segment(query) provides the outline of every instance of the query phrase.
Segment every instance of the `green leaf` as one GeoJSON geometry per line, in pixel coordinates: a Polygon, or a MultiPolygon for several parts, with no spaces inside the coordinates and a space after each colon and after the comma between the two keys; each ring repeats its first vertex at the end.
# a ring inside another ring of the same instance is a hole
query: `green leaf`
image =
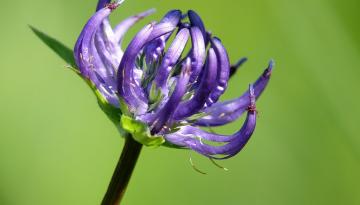
{"type": "Polygon", "coordinates": [[[121,118],[120,122],[122,127],[126,132],[130,133],[135,140],[142,144],[146,146],[155,147],[157,147],[161,145],[165,142],[164,138],[161,136],[152,136],[150,132],[149,127],[144,123],[131,118],[125,115],[122,115],[121,118]]]}
{"type": "Polygon", "coordinates": [[[114,124],[117,128],[121,136],[125,136],[126,134],[126,133],[122,128],[120,125],[120,120],[122,113],[120,109],[120,108],[115,107],[108,102],[97,89],[94,89],[94,92],[97,97],[98,104],[102,110],[107,116],[114,124]]]}
{"type": "Polygon", "coordinates": [[[73,51],[67,47],[62,43],[55,39],[51,37],[37,29],[31,26],[29,26],[36,35],[48,46],[65,61],[72,67],[75,68],[77,67],[75,61],[73,53],[73,51]]]}

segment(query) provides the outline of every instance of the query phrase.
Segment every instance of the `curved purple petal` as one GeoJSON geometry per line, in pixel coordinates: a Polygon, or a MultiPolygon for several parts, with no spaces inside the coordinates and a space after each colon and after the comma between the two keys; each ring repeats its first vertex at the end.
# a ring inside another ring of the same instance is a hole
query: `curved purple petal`
{"type": "MultiPolygon", "coordinates": [[[[108,17],[104,19],[100,28],[97,32],[98,33],[99,33],[106,46],[105,48],[106,48],[113,57],[115,59],[116,59],[119,63],[122,57],[123,53],[123,52],[120,47],[116,40],[114,32],[111,25],[110,24],[109,19],[108,17]]],[[[110,0],[99,0],[98,3],[97,7],[97,11],[103,8],[107,7],[112,10],[116,9],[118,5],[122,3],[124,1],[118,1],[113,3],[112,4],[110,0]]]]}
{"type": "Polygon", "coordinates": [[[91,74],[92,75],[94,67],[91,62],[92,56],[90,52],[89,52],[91,47],[92,41],[95,33],[101,24],[103,20],[109,16],[111,12],[111,9],[107,8],[103,8],[94,14],[89,20],[83,29],[78,39],[74,49],[74,55],[75,61],[78,66],[81,73],[85,78],[89,78],[91,74]]]}
{"type": "Polygon", "coordinates": [[[250,99],[251,104],[248,108],[248,112],[247,117],[242,127],[238,132],[233,135],[227,136],[222,135],[218,135],[206,132],[193,127],[186,127],[175,133],[166,135],[165,138],[168,142],[181,146],[187,147],[201,154],[211,158],[218,159],[224,159],[229,158],[237,154],[246,144],[254,131],[256,124],[256,116],[257,114],[255,106],[255,97],[253,88],[250,86],[250,99]],[[214,142],[227,142],[226,144],[217,146],[206,144],[201,141],[203,140],[208,140],[214,142]],[[223,157],[218,157],[215,155],[226,155],[223,157]]]}
{"type": "Polygon", "coordinates": [[[135,15],[127,18],[117,25],[114,30],[115,41],[119,43],[121,45],[123,39],[127,31],[134,25],[139,21],[155,12],[155,9],[150,9],[146,11],[135,15]]]}
{"type": "Polygon", "coordinates": [[[235,155],[242,150],[242,149],[246,144],[255,130],[256,122],[256,115],[257,115],[255,111],[249,111],[247,115],[247,117],[241,130],[234,134],[234,140],[225,145],[219,146],[212,146],[198,142],[196,144],[192,144],[191,143],[190,148],[202,154],[210,157],[216,159],[226,159],[231,157],[235,155]],[[212,155],[228,155],[224,157],[216,157],[212,155]]]}
{"type": "Polygon", "coordinates": [[[154,26],[154,29],[150,37],[148,38],[150,39],[154,39],[159,37],[167,33],[169,33],[175,30],[176,26],[173,25],[169,23],[159,23],[154,26]]]}
{"type": "Polygon", "coordinates": [[[115,79],[113,67],[113,66],[115,66],[108,63],[113,63],[106,60],[111,60],[111,57],[106,57],[109,59],[105,59],[107,53],[103,51],[103,47],[97,45],[96,40],[97,42],[97,33],[95,32],[92,37],[91,44],[90,43],[89,53],[91,57],[90,61],[92,70],[95,73],[100,76],[103,82],[104,83],[108,85],[114,85],[116,79],[115,79]]]}
{"type": "MultiPolygon", "coordinates": [[[[250,103],[248,91],[246,91],[242,96],[233,100],[222,102],[216,103],[211,106],[203,111],[209,115],[199,119],[195,124],[202,126],[218,126],[226,124],[236,120],[245,112],[250,103]]],[[[254,86],[254,92],[257,100],[261,95],[265,89],[270,79],[274,63],[273,61],[270,61],[268,68],[264,70],[261,76],[255,81],[254,86]]]]}
{"type": "Polygon", "coordinates": [[[110,70],[108,70],[109,67],[105,65],[103,60],[99,53],[103,53],[98,51],[94,43],[96,34],[100,28],[105,19],[109,16],[112,10],[115,9],[118,4],[114,4],[111,8],[107,7],[101,9],[92,16],[84,27],[78,39],[74,49],[74,55],[76,63],[83,77],[89,79],[96,87],[105,98],[114,106],[118,107],[118,102],[117,97],[115,92],[116,90],[114,86],[116,85],[115,80],[112,75],[110,70]]]}
{"type": "Polygon", "coordinates": [[[153,24],[149,24],[142,29],[133,39],[130,43],[125,52],[120,64],[118,71],[118,91],[120,96],[124,99],[132,113],[142,113],[146,112],[147,108],[147,100],[145,96],[144,92],[140,86],[135,82],[133,73],[134,71],[136,58],[138,54],[146,43],[154,28],[153,24]]]}
{"type": "MultiPolygon", "coordinates": [[[[100,28],[97,32],[102,35],[101,36],[106,45],[106,49],[114,56],[114,59],[117,59],[119,63],[123,54],[123,53],[115,38],[114,32],[111,26],[108,18],[105,18],[102,23],[101,30],[100,28]]],[[[102,9],[103,8],[107,7],[112,10],[113,10],[124,1],[117,1],[111,4],[111,0],[99,0],[98,2],[96,11],[98,11],[102,9]]]]}
{"type": "Polygon", "coordinates": [[[96,11],[98,11],[103,8],[112,1],[110,0],[99,0],[97,6],[96,11]]]}
{"type": "Polygon", "coordinates": [[[192,48],[191,53],[192,63],[192,67],[193,73],[190,80],[191,84],[197,80],[200,73],[204,65],[204,63],[206,56],[205,44],[203,36],[200,29],[197,27],[192,27],[191,30],[192,48]]]}
{"type": "Polygon", "coordinates": [[[96,81],[92,80],[94,83],[96,87],[106,100],[111,104],[116,107],[119,107],[119,104],[118,99],[116,93],[116,80],[114,77],[113,73],[110,68],[106,65],[105,65],[103,60],[100,54],[104,53],[100,49],[100,53],[99,51],[96,47],[94,43],[92,43],[88,53],[90,53],[92,57],[91,62],[93,66],[93,68],[97,68],[92,70],[96,78],[96,81]]]}
{"type": "Polygon", "coordinates": [[[164,50],[166,45],[166,41],[169,35],[170,34],[165,34],[167,35],[160,36],[159,38],[155,39],[151,42],[148,43],[144,49],[145,56],[147,65],[151,65],[153,63],[158,60],[164,50]]]}
{"type": "Polygon", "coordinates": [[[212,89],[213,91],[214,81],[216,80],[217,68],[217,59],[214,51],[211,47],[208,52],[208,59],[206,67],[199,86],[196,90],[194,96],[189,101],[182,103],[176,111],[174,117],[174,119],[179,120],[188,117],[202,109],[205,104],[207,99],[211,93],[212,89]]]}
{"type": "Polygon", "coordinates": [[[201,31],[205,42],[206,40],[207,42],[206,38],[207,34],[206,36],[206,30],[203,22],[201,18],[195,11],[191,10],[189,10],[188,13],[187,13],[192,27],[198,27],[201,31]]]}
{"type": "Polygon", "coordinates": [[[95,34],[94,45],[97,51],[99,57],[102,63],[106,69],[108,75],[114,78],[115,80],[115,74],[120,62],[112,56],[110,52],[106,49],[106,47],[105,43],[99,33],[97,33],[95,34]]]}
{"type": "Polygon", "coordinates": [[[191,63],[190,58],[186,59],[184,65],[183,63],[182,71],[177,81],[175,89],[171,95],[169,99],[164,105],[164,106],[157,111],[154,115],[153,119],[151,123],[151,132],[154,133],[158,133],[168,121],[172,116],[177,107],[180,103],[183,96],[186,93],[187,89],[187,85],[189,81],[191,73],[191,63]]]}
{"type": "Polygon", "coordinates": [[[189,29],[185,28],[179,31],[171,45],[167,51],[162,61],[162,62],[157,71],[157,74],[154,80],[154,81],[159,88],[164,89],[165,89],[167,80],[169,76],[170,72],[175,64],[176,64],[182,53],[187,43],[189,36],[189,29]]]}
{"type": "Polygon", "coordinates": [[[169,11],[157,25],[156,23],[154,30],[152,34],[149,38],[152,39],[154,39],[163,35],[167,33],[169,33],[175,30],[175,29],[179,23],[181,18],[181,11],[179,10],[171,10],[173,11],[169,11]]]}
{"type": "Polygon", "coordinates": [[[162,19],[159,23],[161,24],[162,23],[168,23],[174,26],[177,26],[181,19],[181,16],[182,14],[180,10],[172,10],[167,13],[166,13],[162,19]]]}
{"type": "MultiPolygon", "coordinates": [[[[165,48],[165,44],[167,40],[168,40],[172,33],[172,32],[169,32],[164,35],[160,36],[152,41],[148,43],[144,49],[146,57],[146,63],[149,65],[159,59],[160,56],[165,48]]],[[[160,24],[170,25],[170,28],[173,28],[173,31],[179,23],[181,18],[181,11],[177,10],[171,10],[165,15],[159,23],[160,24]]]]}
{"type": "Polygon", "coordinates": [[[172,31],[176,28],[169,23],[161,24],[156,24],[152,23],[140,31],[133,39],[127,48],[121,61],[118,71],[118,88],[119,94],[125,101],[129,107],[130,111],[137,114],[143,114],[146,112],[148,105],[148,101],[144,91],[139,84],[135,82],[133,74],[133,70],[135,67],[136,58],[145,45],[155,39],[172,31]]]}
{"type": "Polygon", "coordinates": [[[211,44],[214,49],[217,56],[219,69],[217,75],[216,86],[212,92],[207,102],[208,107],[209,106],[218,101],[219,97],[224,93],[227,87],[227,83],[229,78],[230,68],[229,58],[226,50],[219,39],[217,38],[212,38],[211,40],[211,44]]]}
{"type": "Polygon", "coordinates": [[[117,41],[113,30],[107,17],[103,22],[100,29],[97,32],[102,39],[105,44],[105,48],[107,52],[111,55],[113,59],[120,63],[120,61],[123,55],[123,52],[120,46],[117,41]]]}
{"type": "Polygon", "coordinates": [[[180,128],[180,130],[176,132],[171,134],[167,134],[165,138],[167,140],[173,144],[184,147],[186,146],[186,142],[190,140],[188,139],[191,138],[197,140],[205,140],[215,142],[229,142],[233,140],[234,139],[234,135],[220,135],[208,132],[207,132],[196,127],[190,126],[185,126],[180,128]],[[173,143],[176,142],[178,143],[173,143]]]}

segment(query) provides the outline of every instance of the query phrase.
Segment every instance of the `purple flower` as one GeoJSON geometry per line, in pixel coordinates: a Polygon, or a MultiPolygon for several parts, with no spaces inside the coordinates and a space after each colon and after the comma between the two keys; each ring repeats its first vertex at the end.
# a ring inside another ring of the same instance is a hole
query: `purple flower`
{"type": "Polygon", "coordinates": [[[132,134],[133,138],[144,145],[162,145],[189,148],[205,156],[217,159],[222,159],[232,157],[242,149],[249,139],[255,129],[257,112],[254,101],[261,95],[269,81],[273,65],[272,61],[259,78],[238,98],[223,102],[217,102],[227,88],[229,78],[246,59],[242,59],[235,65],[230,64],[228,54],[220,39],[211,35],[206,29],[203,22],[196,12],[190,10],[185,14],[178,10],[173,10],[167,13],[159,23],[153,22],[147,25],[139,31],[129,44],[126,49],[122,51],[121,44],[124,36],[128,29],[141,19],[151,14],[153,9],[128,18],[113,29],[110,25],[108,17],[123,1],[117,1],[111,4],[109,0],[99,0],[96,13],[88,20],[77,41],[74,50],[75,61],[81,76],[91,85],[98,97],[100,105],[113,121],[118,124],[121,131],[132,134]],[[246,119],[240,130],[232,135],[219,135],[201,130],[200,126],[207,127],[223,125],[232,122],[240,117],[246,111],[246,119]]]}

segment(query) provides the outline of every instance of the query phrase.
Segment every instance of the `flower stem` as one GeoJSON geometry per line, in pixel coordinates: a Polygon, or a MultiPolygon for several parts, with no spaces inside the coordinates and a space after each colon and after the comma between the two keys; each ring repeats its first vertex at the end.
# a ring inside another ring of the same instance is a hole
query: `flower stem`
{"type": "Polygon", "coordinates": [[[107,191],[102,201],[101,205],[119,205],[125,192],[135,166],[141,151],[142,145],[134,140],[130,135],[125,137],[125,144],[122,151],[121,155],[114,172],[110,183],[107,191]]]}

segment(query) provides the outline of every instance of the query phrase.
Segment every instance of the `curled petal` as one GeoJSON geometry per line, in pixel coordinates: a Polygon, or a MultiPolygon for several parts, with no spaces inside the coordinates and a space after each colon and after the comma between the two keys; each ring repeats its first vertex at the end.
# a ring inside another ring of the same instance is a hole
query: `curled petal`
{"type": "Polygon", "coordinates": [[[167,33],[169,33],[175,30],[176,26],[173,25],[169,23],[158,23],[160,24],[156,24],[152,33],[150,37],[148,38],[150,39],[154,39],[159,37],[167,33]]]}
{"type": "Polygon", "coordinates": [[[115,74],[120,62],[117,59],[113,58],[112,54],[106,49],[106,44],[103,39],[98,32],[95,36],[94,42],[94,46],[95,46],[98,52],[97,52],[102,62],[107,69],[107,73],[108,72],[110,76],[115,76],[115,74]]]}
{"type": "MultiPolygon", "coordinates": [[[[97,36],[96,33],[93,37],[92,42],[90,47],[89,52],[91,55],[91,63],[93,67],[93,71],[101,82],[111,88],[116,88],[116,82],[115,84],[116,79],[114,77],[114,66],[117,66],[117,64],[113,65],[110,64],[112,59],[110,57],[106,56],[106,53],[101,49],[103,49],[100,45],[98,48],[96,41],[97,36]]],[[[115,90],[117,89],[112,89],[115,90]]]]}
{"type": "Polygon", "coordinates": [[[177,62],[181,55],[185,47],[189,37],[189,29],[185,28],[179,31],[171,45],[167,51],[160,66],[157,71],[157,74],[154,80],[159,88],[165,89],[167,80],[169,76],[170,72],[173,67],[177,62]]]}
{"type": "Polygon", "coordinates": [[[119,108],[119,104],[118,99],[116,93],[116,81],[110,67],[104,64],[104,62],[101,55],[103,52],[98,52],[98,50],[94,44],[95,43],[92,43],[89,52],[89,54],[90,52],[92,57],[91,62],[94,68],[93,72],[96,78],[96,81],[92,80],[98,90],[107,101],[112,105],[119,108]]]}
{"type": "Polygon", "coordinates": [[[191,10],[188,11],[188,16],[192,27],[198,27],[202,33],[202,35],[204,39],[205,42],[206,40],[206,30],[203,22],[201,18],[195,11],[191,10]]]}
{"type": "MultiPolygon", "coordinates": [[[[249,94],[247,90],[242,96],[233,100],[222,102],[215,103],[210,107],[203,111],[209,115],[199,119],[195,124],[202,126],[218,126],[226,124],[236,120],[244,113],[250,104],[249,94]]],[[[270,61],[268,68],[264,70],[262,74],[256,81],[254,84],[254,91],[256,98],[259,98],[269,82],[274,63],[273,61],[270,61]]]]}
{"type": "Polygon", "coordinates": [[[168,39],[171,34],[172,33],[168,33],[155,39],[150,42],[144,47],[143,51],[143,55],[145,55],[146,71],[144,74],[143,79],[153,79],[156,71],[159,64],[165,48],[167,39],[168,39]]]}
{"type": "MultiPolygon", "coordinates": [[[[112,28],[109,21],[108,17],[104,18],[102,24],[101,28],[97,32],[102,35],[101,36],[101,37],[106,44],[106,47],[115,59],[119,59],[118,60],[119,63],[121,58],[123,54],[123,53],[120,47],[115,38],[115,36],[112,28]]],[[[111,0],[99,0],[97,6],[96,11],[98,11],[106,7],[110,9],[110,10],[114,10],[119,5],[124,1],[122,0],[111,3],[111,0]]]]}
{"type": "Polygon", "coordinates": [[[144,91],[139,84],[135,82],[133,75],[137,56],[146,44],[161,36],[171,32],[176,28],[169,23],[164,23],[155,25],[152,23],[140,31],[133,39],[127,48],[121,61],[118,71],[118,88],[119,94],[125,101],[129,108],[132,113],[140,114],[144,114],[146,112],[148,105],[148,101],[144,91]]]}
{"type": "Polygon", "coordinates": [[[254,131],[256,124],[256,119],[255,98],[252,86],[250,88],[250,98],[251,104],[248,109],[248,113],[245,121],[242,127],[238,132],[233,135],[228,136],[212,134],[192,127],[186,127],[179,131],[173,134],[169,134],[164,137],[169,142],[181,146],[187,147],[201,154],[211,158],[218,159],[224,159],[229,158],[237,154],[246,144],[254,131]],[[226,142],[226,144],[217,146],[213,145],[206,144],[201,140],[206,140],[214,142],[226,142]],[[226,155],[223,157],[218,157],[215,155],[226,155]]]}
{"type": "Polygon", "coordinates": [[[91,63],[91,55],[89,52],[93,38],[94,35],[104,19],[110,15],[111,11],[109,8],[103,8],[94,14],[89,20],[83,29],[75,45],[74,51],[74,55],[75,61],[79,68],[81,73],[84,77],[89,78],[89,77],[92,72],[93,67],[91,63]]]}
{"type": "Polygon", "coordinates": [[[161,24],[164,23],[168,23],[174,26],[177,26],[180,21],[181,17],[181,11],[179,10],[172,10],[170,11],[166,14],[165,15],[159,23],[161,24]]]}
{"type": "Polygon", "coordinates": [[[208,52],[208,59],[206,67],[199,86],[196,90],[194,95],[189,101],[182,103],[176,111],[175,116],[174,114],[174,119],[179,120],[188,117],[202,109],[205,104],[207,99],[211,93],[212,89],[213,91],[214,81],[216,80],[217,68],[217,59],[214,51],[211,47],[208,52]]]}
{"type": "Polygon", "coordinates": [[[150,65],[159,59],[159,58],[162,54],[165,48],[166,44],[166,39],[171,35],[167,34],[162,36],[161,36],[151,42],[148,43],[144,49],[145,56],[147,65],[150,65]]]}
{"type": "Polygon", "coordinates": [[[154,28],[153,24],[149,24],[142,29],[134,38],[130,43],[125,52],[120,64],[118,71],[118,91],[120,96],[124,99],[132,113],[142,113],[146,112],[147,106],[147,100],[143,91],[139,84],[135,83],[134,76],[135,62],[138,54],[146,43],[154,28]]]}
{"type": "MultiPolygon", "coordinates": [[[[105,18],[104,17],[102,24],[100,28],[97,32],[104,42],[106,46],[106,50],[110,53],[113,58],[118,61],[118,64],[122,58],[123,52],[120,47],[115,38],[115,35],[109,21],[109,17],[105,18]]],[[[111,1],[109,0],[99,0],[98,3],[97,7],[97,11],[101,9],[106,7],[112,10],[114,10],[118,5],[122,3],[122,0],[121,2],[119,1],[115,3],[111,3],[111,1]]]]}
{"type": "Polygon", "coordinates": [[[169,99],[164,105],[163,107],[158,110],[155,114],[151,123],[152,133],[158,133],[173,115],[173,114],[177,107],[180,103],[183,96],[186,93],[187,89],[187,84],[188,84],[191,72],[191,65],[190,60],[188,57],[184,62],[181,73],[177,81],[175,89],[171,95],[169,99]]]}
{"type": "Polygon", "coordinates": [[[155,9],[150,9],[146,11],[138,14],[137,14],[126,19],[117,25],[114,30],[115,36],[115,41],[121,44],[124,37],[127,31],[134,25],[139,21],[144,18],[150,15],[155,12],[155,9]]]}
{"type": "Polygon", "coordinates": [[[96,11],[98,11],[103,8],[112,1],[110,0],[99,0],[97,6],[96,11]]]}
{"type": "Polygon", "coordinates": [[[203,35],[201,31],[198,27],[192,27],[191,30],[192,48],[191,52],[192,66],[193,73],[191,77],[190,82],[192,82],[196,81],[203,67],[206,56],[205,44],[203,35]]]}
{"type": "Polygon", "coordinates": [[[201,140],[205,140],[213,142],[229,142],[234,139],[234,135],[229,135],[231,136],[225,135],[220,135],[212,133],[205,131],[193,126],[184,126],[178,131],[172,134],[168,134],[166,135],[166,139],[173,144],[180,146],[185,147],[187,146],[186,142],[190,139],[201,140]],[[177,141],[176,142],[176,143],[173,142],[177,141]]]}
{"type": "Polygon", "coordinates": [[[120,46],[117,41],[113,30],[111,26],[108,18],[105,18],[101,26],[101,29],[97,32],[102,39],[102,40],[105,44],[105,51],[109,52],[109,53],[116,62],[117,60],[117,64],[119,64],[121,59],[123,55],[123,51],[122,51],[120,46]]]}
{"type": "Polygon", "coordinates": [[[230,68],[229,58],[226,50],[219,39],[217,38],[212,38],[211,43],[211,44],[214,49],[217,56],[219,69],[217,75],[216,86],[212,92],[210,97],[207,102],[208,107],[209,106],[218,101],[219,97],[224,93],[227,87],[227,83],[229,78],[230,68]]]}
{"type": "Polygon", "coordinates": [[[119,106],[116,94],[115,84],[115,80],[112,76],[108,66],[105,65],[103,60],[98,51],[94,43],[96,34],[104,21],[109,15],[113,9],[118,5],[114,4],[112,8],[106,7],[101,9],[92,16],[87,23],[83,29],[78,39],[74,49],[74,57],[77,65],[83,77],[89,79],[95,85],[97,89],[109,102],[111,104],[117,107],[119,106]]]}
{"type": "Polygon", "coordinates": [[[177,10],[173,10],[169,12],[168,12],[159,23],[155,25],[153,32],[149,38],[152,39],[154,39],[163,35],[170,32],[174,31],[180,21],[181,17],[181,11],[177,10]]]}
{"type": "MultiPolygon", "coordinates": [[[[96,70],[93,71],[98,79],[98,83],[94,83],[99,91],[107,100],[110,104],[116,107],[119,107],[119,101],[116,93],[117,89],[116,77],[115,72],[116,67],[112,64],[111,59],[103,49],[101,46],[96,43],[94,44],[93,42],[91,49],[92,54],[93,58],[92,62],[96,70]]],[[[95,40],[96,42],[96,38],[95,36],[95,40]]]]}
{"type": "MultiPolygon", "coordinates": [[[[172,33],[173,32],[169,32],[159,37],[148,43],[144,49],[146,57],[146,63],[149,65],[159,59],[160,56],[165,48],[165,44],[167,40],[168,40],[172,33]]],[[[158,27],[166,27],[170,28],[171,31],[175,30],[176,26],[179,24],[181,16],[181,11],[177,10],[172,10],[167,13],[159,23],[158,27]]]]}

